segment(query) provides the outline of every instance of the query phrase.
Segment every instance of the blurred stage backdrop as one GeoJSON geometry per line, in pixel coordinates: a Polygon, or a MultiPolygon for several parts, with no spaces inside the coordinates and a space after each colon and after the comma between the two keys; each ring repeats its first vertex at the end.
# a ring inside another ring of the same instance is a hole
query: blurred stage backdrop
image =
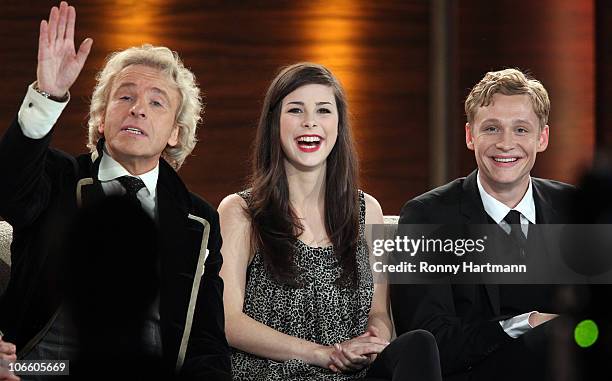
{"type": "MultiPolygon", "coordinates": [[[[612,107],[612,68],[612,9],[606,0],[489,1],[485,0],[416,0],[378,1],[365,0],[287,1],[119,0],[76,0],[70,3],[77,8],[77,45],[87,36],[95,39],[91,54],[72,91],[72,100],[57,124],[53,146],[74,154],[85,151],[86,117],[95,74],[111,51],[145,43],[165,45],[178,52],[197,77],[205,95],[206,107],[198,145],[180,172],[187,185],[216,206],[225,195],[242,189],[250,165],[248,157],[263,97],[268,84],[280,66],[306,60],[321,63],[332,69],[346,87],[361,164],[361,187],[378,198],[386,214],[397,214],[404,201],[455,177],[468,174],[475,166],[473,154],[465,148],[463,102],[470,88],[486,71],[514,67],[529,71],[548,88],[552,102],[550,144],[546,153],[539,155],[534,175],[575,183],[584,167],[589,166],[598,148],[611,145],[612,107]]],[[[14,118],[28,84],[35,80],[38,26],[55,2],[44,0],[3,0],[0,9],[0,134],[14,118]]]]}

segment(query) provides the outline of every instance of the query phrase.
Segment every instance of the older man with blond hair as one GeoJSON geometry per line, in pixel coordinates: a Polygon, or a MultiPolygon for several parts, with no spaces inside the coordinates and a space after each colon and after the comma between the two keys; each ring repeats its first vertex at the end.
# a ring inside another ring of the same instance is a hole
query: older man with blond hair
{"type": "MultiPolygon", "coordinates": [[[[209,204],[189,191],[176,172],[196,145],[196,131],[202,108],[199,89],[192,72],[185,68],[178,55],[167,48],[142,45],[111,54],[97,78],[90,109],[88,146],[91,152],[76,158],[49,147],[55,123],[70,98],[69,90],[83,67],[93,42],[89,37],[76,50],[74,45],[75,9],[63,1],[59,7],[53,7],[48,20],[41,21],[38,57],[37,80],[30,86],[17,116],[0,141],[0,215],[15,229],[12,249],[12,277],[0,308],[0,328],[5,334],[5,340],[16,344],[18,358],[27,360],[66,359],[79,352],[79,343],[72,312],[66,305],[59,285],[62,275],[62,251],[66,244],[68,227],[79,209],[94,205],[106,196],[114,195],[127,198],[154,222],[159,237],[133,237],[133,239],[154,241],[159,250],[151,253],[159,269],[159,286],[155,301],[147,311],[141,337],[146,353],[159,357],[163,369],[181,375],[210,380],[230,380],[229,352],[224,333],[224,317],[222,301],[223,284],[218,274],[222,263],[220,252],[221,241],[217,213],[209,204]]],[[[112,355],[122,348],[114,348],[121,338],[109,337],[99,345],[112,355]]],[[[114,236],[98,236],[92,234],[94,246],[103,243],[120,247],[114,236]]],[[[113,282],[113,266],[120,267],[122,263],[112,263],[107,270],[108,282],[113,282]]],[[[82,247],[81,255],[88,256],[88,247],[82,247]]],[[[138,282],[139,274],[134,274],[133,281],[138,282]]],[[[119,213],[115,219],[125,218],[119,213]]]]}

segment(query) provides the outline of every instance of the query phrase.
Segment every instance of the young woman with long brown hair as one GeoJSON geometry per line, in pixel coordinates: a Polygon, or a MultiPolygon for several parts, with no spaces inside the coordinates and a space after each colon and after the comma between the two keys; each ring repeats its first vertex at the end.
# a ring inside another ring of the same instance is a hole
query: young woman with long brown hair
{"type": "Polygon", "coordinates": [[[341,380],[371,378],[383,379],[440,380],[439,362],[434,337],[424,331],[409,332],[389,345],[392,333],[386,284],[374,284],[368,261],[368,251],[363,232],[364,224],[383,224],[382,208],[373,197],[357,188],[357,159],[350,130],[346,99],[341,85],[328,69],[317,64],[300,63],[283,68],[271,84],[265,98],[253,147],[253,168],[249,190],[226,197],[219,206],[224,262],[221,274],[225,282],[224,301],[227,339],[232,347],[232,369],[235,380],[341,380]]]}

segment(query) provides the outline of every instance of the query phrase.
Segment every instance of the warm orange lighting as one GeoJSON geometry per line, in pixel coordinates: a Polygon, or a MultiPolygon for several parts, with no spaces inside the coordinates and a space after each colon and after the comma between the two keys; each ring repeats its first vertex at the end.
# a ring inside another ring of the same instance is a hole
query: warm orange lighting
{"type": "Polygon", "coordinates": [[[339,0],[325,3],[325,7],[314,1],[304,20],[303,33],[305,40],[304,52],[306,60],[322,64],[330,68],[342,82],[348,93],[357,88],[356,66],[358,61],[356,48],[360,40],[360,27],[358,22],[361,18],[361,10],[358,3],[350,0],[339,0]]]}
{"type": "Polygon", "coordinates": [[[552,122],[550,131],[555,140],[553,152],[564,159],[555,161],[554,167],[558,175],[553,178],[572,183],[585,168],[590,166],[593,160],[595,143],[595,61],[595,48],[594,3],[589,1],[579,2],[571,0],[556,0],[546,16],[549,27],[549,59],[555,64],[550,66],[550,87],[556,90],[561,96],[552,99],[551,118],[556,124],[552,122]]]}
{"type": "Polygon", "coordinates": [[[102,39],[110,51],[149,43],[155,45],[161,44],[160,40],[163,35],[163,29],[161,24],[161,20],[163,16],[163,6],[168,2],[163,0],[114,0],[112,6],[106,6],[102,8],[104,13],[103,18],[105,21],[103,27],[104,35],[102,39]]]}

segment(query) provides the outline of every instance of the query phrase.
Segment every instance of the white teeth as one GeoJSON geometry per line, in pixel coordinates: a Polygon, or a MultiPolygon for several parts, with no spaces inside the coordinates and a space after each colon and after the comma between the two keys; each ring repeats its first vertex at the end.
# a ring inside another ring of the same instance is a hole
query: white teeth
{"type": "Polygon", "coordinates": [[[492,158],[497,162],[505,163],[514,162],[518,160],[519,159],[514,157],[515,158],[492,158]]]}
{"type": "Polygon", "coordinates": [[[126,128],[125,130],[131,133],[138,134],[142,134],[144,133],[140,130],[135,128],[126,128]]]}
{"type": "Polygon", "coordinates": [[[298,138],[299,143],[300,142],[306,142],[310,143],[315,142],[319,142],[320,140],[320,138],[319,137],[309,136],[302,136],[298,138]]]}

